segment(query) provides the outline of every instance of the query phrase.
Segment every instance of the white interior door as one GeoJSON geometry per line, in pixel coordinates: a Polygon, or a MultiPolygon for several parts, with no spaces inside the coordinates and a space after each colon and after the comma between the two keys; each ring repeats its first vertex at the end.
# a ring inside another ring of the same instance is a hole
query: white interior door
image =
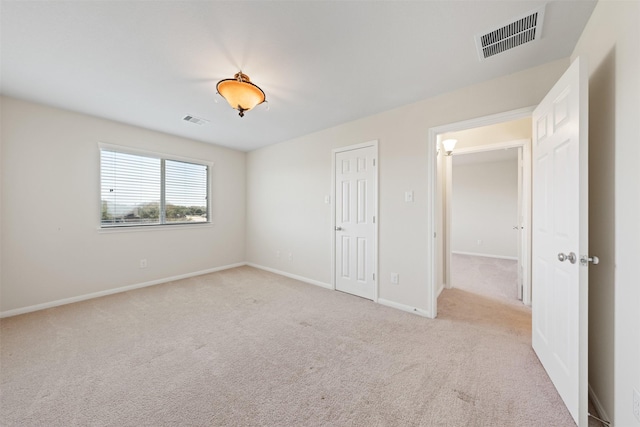
{"type": "Polygon", "coordinates": [[[335,178],[335,252],[334,269],[336,289],[345,292],[373,300],[377,300],[377,291],[375,278],[376,266],[376,228],[375,221],[377,206],[376,196],[377,192],[377,148],[374,144],[363,147],[334,152],[335,178]]]}
{"type": "Polygon", "coordinates": [[[533,115],[533,235],[532,260],[533,264],[532,339],[533,348],[578,426],[587,426],[587,392],[588,264],[579,260],[588,254],[588,173],[587,154],[588,83],[586,66],[578,57],[535,110],[533,115]]]}

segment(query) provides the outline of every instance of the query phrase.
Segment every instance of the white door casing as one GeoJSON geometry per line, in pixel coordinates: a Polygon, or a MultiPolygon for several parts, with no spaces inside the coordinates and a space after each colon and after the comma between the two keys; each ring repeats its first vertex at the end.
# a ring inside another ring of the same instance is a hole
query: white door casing
{"type": "Polygon", "coordinates": [[[451,289],[453,285],[451,278],[452,272],[451,268],[452,262],[452,255],[453,209],[453,155],[444,155],[443,150],[440,155],[442,156],[442,165],[444,168],[444,183],[443,187],[444,195],[444,213],[442,217],[444,227],[443,250],[443,257],[444,271],[442,288],[451,289]]]}
{"type": "Polygon", "coordinates": [[[524,198],[523,183],[524,176],[523,165],[524,161],[523,156],[523,148],[519,147],[517,150],[518,154],[517,165],[518,176],[517,191],[517,217],[515,223],[514,230],[517,234],[517,298],[522,301],[524,296],[523,288],[524,278],[524,262],[523,258],[527,252],[524,246],[527,241],[528,240],[523,238],[524,226],[524,221],[523,202],[524,198]]]}
{"type": "MultiPolygon", "coordinates": [[[[443,245],[443,229],[441,228],[443,220],[440,214],[443,210],[442,200],[438,193],[439,185],[443,178],[440,176],[438,148],[439,135],[444,133],[453,132],[502,123],[531,116],[535,107],[526,107],[519,109],[434,127],[428,129],[427,172],[427,192],[426,196],[428,216],[427,223],[426,244],[428,256],[425,265],[427,272],[428,305],[427,316],[431,318],[437,318],[437,299],[441,289],[438,278],[445,266],[438,254],[443,245]]],[[[526,196],[530,193],[530,162],[529,142],[524,147],[524,171],[525,180],[523,188],[525,195],[523,202],[524,224],[524,237],[530,243],[530,198],[526,196]]],[[[527,290],[530,285],[530,245],[522,244],[526,251],[523,255],[524,269],[524,289],[523,303],[530,305],[530,294],[527,290]]]]}
{"type": "MultiPolygon", "coordinates": [[[[469,147],[456,150],[454,156],[510,149],[518,149],[518,215],[514,223],[515,231],[518,235],[518,283],[518,297],[526,305],[531,306],[530,254],[531,240],[530,230],[531,210],[531,139],[520,139],[511,141],[469,147]]],[[[445,287],[450,288],[451,266],[451,258],[452,208],[451,201],[453,196],[452,185],[452,178],[453,162],[450,161],[452,156],[445,156],[445,163],[447,170],[444,175],[445,187],[444,243],[445,261],[443,266],[447,280],[445,280],[445,287]]]]}
{"type": "Polygon", "coordinates": [[[580,256],[588,254],[588,134],[588,84],[586,64],[578,57],[534,111],[532,123],[533,129],[533,236],[532,259],[533,266],[532,339],[533,348],[578,426],[587,426],[588,380],[587,368],[588,294],[588,267],[580,263],[580,256]]]}
{"type": "Polygon", "coordinates": [[[334,281],[336,290],[345,292],[376,301],[377,297],[376,275],[377,253],[376,233],[377,199],[377,143],[368,143],[334,150],[334,234],[334,281]]]}

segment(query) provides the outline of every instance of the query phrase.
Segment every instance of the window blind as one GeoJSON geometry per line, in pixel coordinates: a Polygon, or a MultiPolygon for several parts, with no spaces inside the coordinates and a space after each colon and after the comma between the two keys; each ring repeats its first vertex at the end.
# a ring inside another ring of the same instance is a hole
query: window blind
{"type": "Polygon", "coordinates": [[[101,227],[174,224],[179,223],[208,222],[208,166],[200,164],[148,156],[120,152],[101,148],[101,227]]]}
{"type": "Polygon", "coordinates": [[[166,208],[165,210],[166,222],[187,222],[206,221],[207,217],[207,166],[203,165],[171,160],[165,160],[165,192],[166,208]]]}

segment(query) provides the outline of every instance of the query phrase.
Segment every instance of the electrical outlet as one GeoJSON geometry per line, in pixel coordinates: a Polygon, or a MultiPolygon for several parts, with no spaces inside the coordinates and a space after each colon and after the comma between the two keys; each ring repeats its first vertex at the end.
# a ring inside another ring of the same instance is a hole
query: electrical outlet
{"type": "Polygon", "coordinates": [[[640,420],[640,393],[637,389],[633,389],[633,411],[634,415],[639,422],[640,420]]]}
{"type": "Polygon", "coordinates": [[[147,259],[140,259],[139,263],[139,267],[142,268],[147,268],[147,259]]]}
{"type": "Polygon", "coordinates": [[[290,250],[288,253],[288,260],[291,261],[292,261],[292,253],[290,250]]]}
{"type": "Polygon", "coordinates": [[[277,251],[276,252],[276,258],[280,258],[280,254],[281,255],[279,250],[277,251]]]}
{"type": "Polygon", "coordinates": [[[477,245],[480,246],[482,245],[482,240],[478,239],[477,241],[477,245]]]}
{"type": "Polygon", "coordinates": [[[397,273],[391,273],[391,277],[390,279],[392,284],[399,284],[399,274],[397,273]]]}

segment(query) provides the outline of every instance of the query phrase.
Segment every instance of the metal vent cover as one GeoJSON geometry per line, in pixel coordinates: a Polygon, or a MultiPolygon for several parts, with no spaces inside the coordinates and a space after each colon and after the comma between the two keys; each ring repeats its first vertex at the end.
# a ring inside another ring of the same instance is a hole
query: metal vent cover
{"type": "Polygon", "coordinates": [[[185,121],[196,124],[201,125],[208,123],[210,122],[208,120],[193,116],[194,115],[187,115],[182,119],[185,121]]]}
{"type": "Polygon", "coordinates": [[[526,14],[494,30],[481,34],[475,36],[476,45],[480,60],[484,60],[498,54],[526,43],[532,42],[541,38],[545,9],[543,5],[542,7],[526,14]]]}

